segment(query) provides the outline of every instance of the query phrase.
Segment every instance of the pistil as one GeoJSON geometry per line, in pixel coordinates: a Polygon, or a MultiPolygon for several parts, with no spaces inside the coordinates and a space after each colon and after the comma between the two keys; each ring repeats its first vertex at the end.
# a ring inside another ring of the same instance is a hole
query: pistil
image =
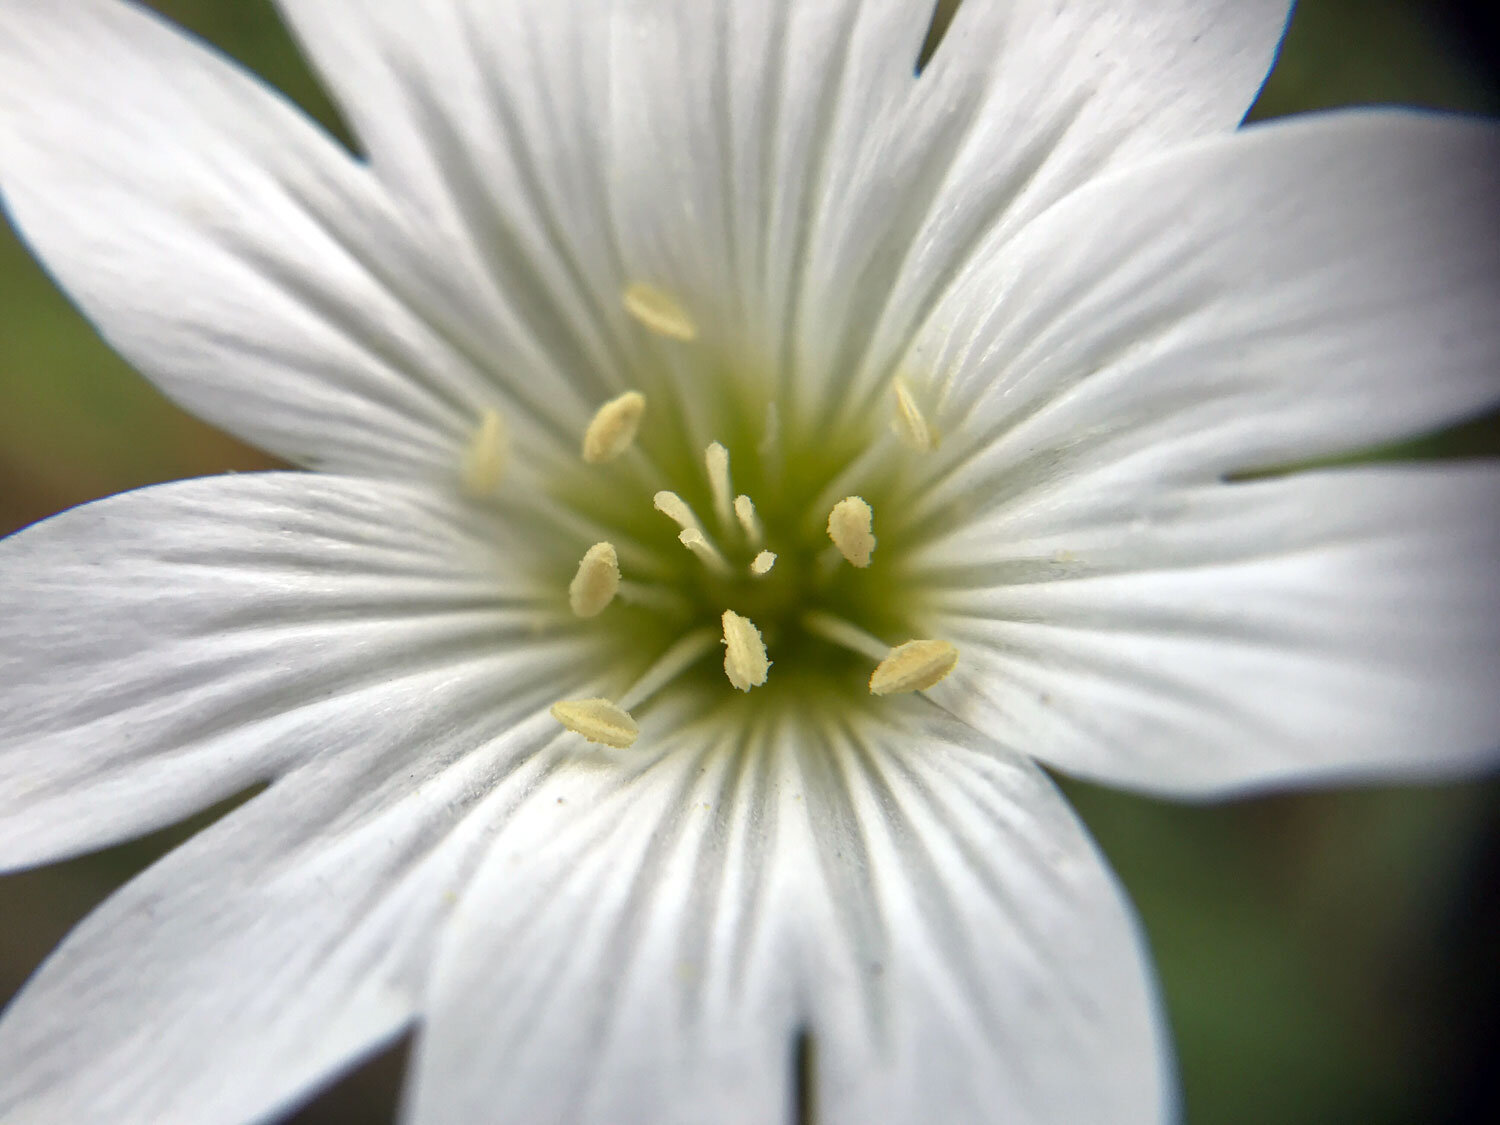
{"type": "Polygon", "coordinates": [[[733,518],[731,498],[733,494],[730,472],[728,450],[717,441],[710,444],[705,451],[705,463],[716,515],[721,528],[726,529],[730,526],[733,518]]]}
{"type": "Polygon", "coordinates": [[[707,538],[703,532],[694,528],[686,528],[679,533],[679,541],[699,558],[709,569],[718,574],[726,576],[732,573],[731,567],[720,551],[707,538]]]}
{"type": "MultiPolygon", "coordinates": [[[[757,471],[777,504],[769,528],[772,545],[793,552],[778,571],[779,554],[767,546],[768,527],[749,494],[734,494],[730,450],[716,440],[703,449],[702,462],[714,515],[712,533],[682,494],[667,488],[654,492],[651,505],[677,525],[679,542],[699,560],[707,573],[696,577],[652,552],[630,526],[587,549],[567,590],[572,614],[587,619],[602,614],[617,597],[633,609],[681,619],[690,630],[655,660],[616,703],[602,698],[560,701],[551,712],[564,726],[592,741],[621,748],[634,742],[638,732],[630,711],[702,660],[717,639],[723,646],[723,671],[733,689],[746,693],[767,683],[772,667],[765,636],[787,651],[788,675],[823,674],[823,666],[803,663],[801,645],[830,642],[870,660],[869,693],[878,696],[925,690],[941,681],[957,664],[958,650],[945,640],[919,639],[894,646],[819,606],[848,604],[849,598],[835,589],[845,564],[861,570],[871,567],[876,546],[873,508],[864,497],[831,490],[855,486],[891,455],[889,439],[873,443],[847,461],[818,491],[813,508],[787,509],[780,467],[766,450],[778,450],[774,407],[768,411],[767,440],[758,449],[757,471]],[[825,511],[829,547],[817,549],[817,511],[825,511]],[[711,605],[718,617],[718,630],[693,621],[711,605]],[[632,582],[624,579],[615,541],[624,549],[632,582]],[[635,544],[649,552],[639,558],[628,553],[635,544]],[[750,614],[770,628],[764,635],[750,614]]],[[[610,462],[632,449],[645,414],[646,396],[631,390],[600,406],[582,440],[583,461],[594,465],[610,462]]],[[[697,332],[684,310],[666,293],[640,283],[627,290],[623,298],[632,315],[658,334],[685,340],[697,332]]],[[[897,381],[895,430],[905,445],[931,449],[937,438],[909,390],[897,381]]],[[[486,417],[481,425],[486,450],[503,431],[486,417]]],[[[857,599],[883,587],[861,578],[857,599]]],[[[830,670],[846,667],[837,661],[825,665],[830,670]]]]}
{"type": "Polygon", "coordinates": [[[685,531],[693,530],[702,534],[704,530],[692,508],[676,493],[669,490],[660,490],[653,496],[653,506],[676,523],[685,531]]]}
{"type": "Polygon", "coordinates": [[[736,497],[733,505],[734,511],[749,544],[753,547],[759,547],[764,541],[764,531],[754,504],[748,495],[741,494],[736,497]]]}

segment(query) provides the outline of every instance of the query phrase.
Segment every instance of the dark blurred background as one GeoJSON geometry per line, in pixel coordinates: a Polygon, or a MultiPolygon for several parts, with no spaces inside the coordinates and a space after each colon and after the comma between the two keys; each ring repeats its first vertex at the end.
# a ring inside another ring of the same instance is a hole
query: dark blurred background
{"type": "MultiPolygon", "coordinates": [[[[1068,783],[1067,788],[1135,898],[1156,954],[1177,1043],[1187,1119],[1195,1124],[1500,1122],[1500,853],[1499,784],[1486,783],[1280,796],[1209,807],[1173,806],[1068,783]]],[[[0,534],[82,501],[156,481],[273,465],[272,461],[174,408],[108,351],[0,224],[0,534]]],[[[1255,116],[1263,118],[1349,104],[1400,103],[1491,114],[1500,112],[1496,14],[1489,4],[1444,0],[1303,0],[1255,116]]],[[[215,814],[93,857],[0,879],[0,1002],[11,995],[68,928],[114,887],[215,814]]],[[[334,113],[264,0],[158,0],[152,5],[240,59],[337,131],[334,113]]],[[[399,1048],[370,1063],[300,1111],[298,1122],[389,1121],[404,1059],[399,1048]]],[[[1496,423],[1488,419],[1420,445],[1423,456],[1500,454],[1496,423]]]]}

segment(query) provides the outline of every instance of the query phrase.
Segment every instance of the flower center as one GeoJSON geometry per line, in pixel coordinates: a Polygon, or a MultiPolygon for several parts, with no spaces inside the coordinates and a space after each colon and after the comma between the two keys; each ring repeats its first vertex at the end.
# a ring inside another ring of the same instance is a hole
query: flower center
{"type": "MultiPolygon", "coordinates": [[[[555,483],[549,502],[597,539],[572,538],[570,557],[552,557],[550,577],[576,625],[597,642],[623,683],[613,698],[563,699],[551,711],[560,724],[594,742],[623,748],[650,731],[649,716],[640,724],[631,712],[664,688],[688,689],[706,710],[746,705],[748,693],[757,707],[889,706],[879,697],[926,690],[948,675],[959,657],[953,644],[917,636],[921,607],[905,563],[910,540],[898,518],[902,461],[932,451],[938,438],[915,399],[899,379],[892,389],[889,423],[842,435],[812,431],[783,420],[773,399],[757,401],[741,382],[706,377],[699,382],[724,389],[707,446],[696,445],[685,411],[664,386],[628,391],[600,405],[580,437],[580,460],[555,483]]],[[[621,294],[624,308],[653,335],[675,347],[690,347],[698,336],[697,325],[675,297],[638,282],[621,294]]],[[[463,461],[462,478],[470,491],[482,495],[496,487],[505,457],[503,425],[487,412],[463,461]]]]}

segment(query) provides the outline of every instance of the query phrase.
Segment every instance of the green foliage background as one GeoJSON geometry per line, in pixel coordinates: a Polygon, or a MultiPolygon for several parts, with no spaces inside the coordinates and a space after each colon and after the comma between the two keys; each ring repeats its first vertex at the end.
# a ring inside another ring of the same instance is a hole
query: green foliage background
{"type": "MultiPolygon", "coordinates": [[[[1280,796],[1211,807],[1172,806],[1069,783],[1068,788],[1134,896],[1156,953],[1177,1044],[1188,1120],[1200,1124],[1428,1121],[1442,1113],[1470,1046],[1464,1041],[1484,999],[1467,994],[1473,979],[1455,975],[1451,928],[1475,884],[1476,842],[1494,827],[1495,783],[1280,796]]],[[[268,467],[272,462],[174,408],[107,350],[0,225],[0,533],[89,499],[159,480],[268,467]]],[[[1348,104],[1394,102],[1491,113],[1500,111],[1498,91],[1419,0],[1304,0],[1255,116],[1264,117],[1348,104]]],[[[10,995],[71,924],[121,880],[185,836],[192,825],[96,856],[0,880],[0,1000],[10,995]]],[[[226,49],[336,128],[332,110],[263,0],[160,0],[154,6],[226,49]]],[[[346,1121],[389,1119],[401,1061],[398,1052],[383,1057],[302,1112],[299,1121],[346,1121]]],[[[1485,422],[1426,445],[1425,453],[1495,452],[1495,425],[1485,422]]],[[[1493,987],[1500,951],[1492,942],[1477,963],[1493,987]]]]}

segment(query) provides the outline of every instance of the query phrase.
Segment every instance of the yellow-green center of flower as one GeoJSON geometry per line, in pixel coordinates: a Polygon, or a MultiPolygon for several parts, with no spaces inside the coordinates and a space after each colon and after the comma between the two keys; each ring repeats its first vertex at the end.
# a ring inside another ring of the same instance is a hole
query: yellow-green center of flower
{"type": "MultiPolygon", "coordinates": [[[[911,461],[936,449],[938,436],[905,384],[893,384],[888,413],[834,433],[783,415],[772,397],[756,398],[757,384],[704,360],[700,378],[717,389],[710,418],[687,419],[679,404],[654,389],[631,390],[602,403],[579,438],[579,459],[554,485],[550,499],[598,537],[579,540],[547,563],[560,599],[614,667],[628,670],[630,683],[617,698],[561,699],[552,711],[559,722],[594,742],[625,748],[642,733],[630,709],[667,684],[691,689],[707,708],[752,706],[803,709],[882,705],[881,696],[927,690],[949,673],[959,657],[954,645],[921,635],[917,585],[903,565],[914,531],[900,513],[901,480],[911,461]],[[714,439],[699,445],[706,424],[714,439]]],[[[699,336],[693,319],[673,295],[638,282],[621,295],[625,309],[653,334],[687,347],[699,336]]],[[[480,422],[462,468],[465,485],[481,495],[495,486],[506,454],[503,425],[488,414],[480,422]]]]}

